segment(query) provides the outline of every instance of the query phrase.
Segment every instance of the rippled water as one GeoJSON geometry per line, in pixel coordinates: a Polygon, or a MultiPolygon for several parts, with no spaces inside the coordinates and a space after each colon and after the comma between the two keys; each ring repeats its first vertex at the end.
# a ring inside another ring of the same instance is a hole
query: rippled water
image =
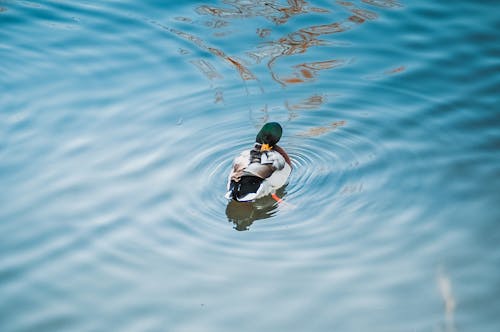
{"type": "Polygon", "coordinates": [[[498,106],[500,87],[500,23],[495,2],[366,0],[358,1],[291,1],[231,0],[203,2],[179,1],[4,1],[0,1],[0,269],[0,331],[498,331],[500,327],[500,206],[500,118],[498,106]],[[284,127],[283,145],[295,165],[289,184],[279,192],[282,204],[266,197],[253,204],[228,203],[224,198],[226,177],[233,157],[251,145],[258,130],[265,121],[279,121],[284,127]]]}

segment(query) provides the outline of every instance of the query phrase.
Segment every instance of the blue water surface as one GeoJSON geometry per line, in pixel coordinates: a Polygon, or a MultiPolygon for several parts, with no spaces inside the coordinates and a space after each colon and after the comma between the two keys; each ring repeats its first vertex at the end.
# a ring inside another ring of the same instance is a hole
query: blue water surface
{"type": "Polygon", "coordinates": [[[0,1],[0,331],[490,331],[500,331],[500,109],[500,21],[496,2],[372,0],[349,1],[251,0],[177,1],[0,1]],[[256,133],[266,121],[279,121],[285,129],[281,144],[291,156],[294,168],[288,185],[278,192],[282,203],[266,198],[252,204],[238,204],[224,200],[226,180],[232,160],[239,152],[252,146],[256,133]]]}

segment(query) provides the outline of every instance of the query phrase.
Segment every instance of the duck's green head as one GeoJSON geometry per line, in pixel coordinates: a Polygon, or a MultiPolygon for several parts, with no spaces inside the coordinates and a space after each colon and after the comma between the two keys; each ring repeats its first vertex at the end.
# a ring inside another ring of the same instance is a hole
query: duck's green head
{"type": "Polygon", "coordinates": [[[259,132],[256,137],[256,142],[262,144],[261,148],[261,152],[263,151],[267,151],[271,150],[274,146],[280,139],[282,135],[282,128],[279,123],[275,122],[271,122],[265,124],[259,132]]]}

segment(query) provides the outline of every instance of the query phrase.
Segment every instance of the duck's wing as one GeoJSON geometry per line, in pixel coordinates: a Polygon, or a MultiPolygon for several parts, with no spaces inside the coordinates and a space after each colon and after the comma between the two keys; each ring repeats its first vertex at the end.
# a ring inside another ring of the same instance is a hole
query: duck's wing
{"type": "Polygon", "coordinates": [[[238,182],[244,174],[246,169],[250,163],[250,150],[245,150],[247,151],[244,151],[234,159],[232,166],[232,169],[228,177],[228,190],[229,188],[229,184],[231,180],[238,182]]]}
{"type": "Polygon", "coordinates": [[[272,164],[250,163],[246,168],[244,175],[251,175],[256,176],[262,179],[265,179],[269,177],[273,173],[275,169],[272,164]]]}
{"type": "Polygon", "coordinates": [[[246,150],[248,151],[244,151],[233,160],[232,167],[227,180],[227,192],[225,196],[227,199],[231,199],[233,193],[233,187],[234,183],[239,182],[244,174],[246,168],[250,162],[250,150],[246,150]]]}
{"type": "Polygon", "coordinates": [[[243,175],[251,175],[256,176],[262,179],[266,179],[270,177],[275,171],[283,169],[285,164],[285,160],[281,154],[277,152],[273,151],[269,151],[261,154],[259,162],[252,162],[247,166],[243,175]]]}

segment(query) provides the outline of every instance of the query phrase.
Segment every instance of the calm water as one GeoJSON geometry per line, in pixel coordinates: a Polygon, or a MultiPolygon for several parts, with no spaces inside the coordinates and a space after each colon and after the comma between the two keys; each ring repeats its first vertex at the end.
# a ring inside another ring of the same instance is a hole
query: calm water
{"type": "Polygon", "coordinates": [[[0,331],[496,331],[500,331],[500,56],[498,3],[491,1],[399,1],[395,0],[323,1],[226,0],[214,1],[0,1],[0,331]],[[265,121],[279,121],[285,129],[281,145],[289,151],[295,167],[288,186],[279,193],[284,200],[280,205],[268,198],[251,205],[229,203],[223,198],[226,178],[233,156],[251,145],[256,133],[265,121]]]}

